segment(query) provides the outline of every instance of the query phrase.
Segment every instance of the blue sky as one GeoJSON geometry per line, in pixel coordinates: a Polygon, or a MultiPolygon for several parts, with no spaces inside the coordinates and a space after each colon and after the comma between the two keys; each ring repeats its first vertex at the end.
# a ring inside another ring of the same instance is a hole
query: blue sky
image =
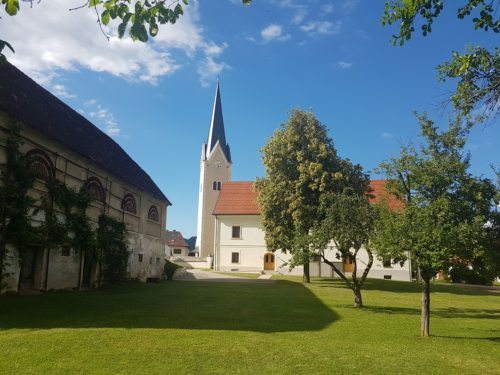
{"type": "MultiPolygon", "coordinates": [[[[227,139],[231,147],[233,162],[233,180],[251,180],[264,174],[258,151],[278,126],[286,120],[290,109],[296,107],[312,111],[327,127],[340,155],[362,165],[370,172],[384,159],[397,155],[401,143],[417,141],[418,127],[412,111],[427,112],[442,126],[446,125],[447,116],[439,106],[454,86],[437,82],[435,67],[450,57],[452,50],[462,51],[466,44],[479,44],[490,47],[498,44],[498,37],[491,33],[474,31],[470,20],[456,20],[454,8],[446,9],[435,22],[432,34],[425,38],[417,34],[405,47],[392,47],[390,37],[396,28],[382,27],[379,21],[385,1],[336,0],[332,1],[256,0],[247,8],[237,0],[191,1],[182,20],[176,25],[162,28],[157,38],[145,45],[128,39],[118,41],[114,27],[105,29],[111,37],[110,43],[100,33],[93,13],[86,9],[70,12],[65,10],[82,2],[75,0],[43,1],[32,9],[24,2],[18,17],[2,17],[2,38],[12,42],[17,53],[9,57],[11,61],[114,138],[150,175],[173,203],[168,212],[167,228],[180,230],[186,237],[196,234],[197,199],[201,145],[207,137],[215,90],[216,76],[220,76],[222,103],[227,139]]],[[[500,163],[500,125],[474,127],[468,143],[472,156],[473,173],[492,176],[490,165],[500,163]]]]}

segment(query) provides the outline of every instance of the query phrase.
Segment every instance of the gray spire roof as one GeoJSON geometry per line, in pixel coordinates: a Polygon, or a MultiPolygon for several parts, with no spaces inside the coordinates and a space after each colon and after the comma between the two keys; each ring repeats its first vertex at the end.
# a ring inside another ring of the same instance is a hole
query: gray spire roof
{"type": "Polygon", "coordinates": [[[216,93],[213,110],[209,133],[207,144],[206,157],[208,157],[211,153],[215,147],[218,141],[225,156],[229,163],[231,162],[231,158],[229,146],[226,141],[225,134],[221,103],[219,82],[217,79],[217,84],[216,93]]]}

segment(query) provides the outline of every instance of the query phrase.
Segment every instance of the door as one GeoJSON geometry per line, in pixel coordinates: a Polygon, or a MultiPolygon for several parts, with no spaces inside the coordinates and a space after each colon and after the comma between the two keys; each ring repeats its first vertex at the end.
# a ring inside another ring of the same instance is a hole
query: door
{"type": "Polygon", "coordinates": [[[274,271],[275,267],[275,258],[274,254],[270,253],[266,253],[264,256],[264,270],[270,270],[274,271]]]}
{"type": "Polygon", "coordinates": [[[346,272],[350,272],[352,273],[354,269],[354,263],[352,257],[348,256],[346,257],[344,257],[343,261],[344,269],[345,274],[346,272]]]}
{"type": "Polygon", "coordinates": [[[43,252],[41,248],[32,246],[26,248],[21,251],[21,265],[20,269],[19,290],[26,290],[38,288],[39,290],[41,287],[41,280],[43,257],[43,252]]]}

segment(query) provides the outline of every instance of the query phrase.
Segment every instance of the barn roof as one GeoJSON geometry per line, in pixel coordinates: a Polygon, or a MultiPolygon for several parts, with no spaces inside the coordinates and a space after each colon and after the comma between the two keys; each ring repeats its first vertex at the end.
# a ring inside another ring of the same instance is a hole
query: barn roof
{"type": "Polygon", "coordinates": [[[11,64],[0,64],[0,109],[51,140],[56,141],[102,167],[121,179],[150,194],[154,197],[170,204],[167,198],[146,172],[113,140],[84,117],[64,103],[11,64]]]}

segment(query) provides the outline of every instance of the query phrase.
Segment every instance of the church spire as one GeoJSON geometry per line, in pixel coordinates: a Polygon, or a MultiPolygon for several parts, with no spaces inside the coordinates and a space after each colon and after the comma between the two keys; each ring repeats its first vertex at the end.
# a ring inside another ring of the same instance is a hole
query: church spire
{"type": "Polygon", "coordinates": [[[217,78],[217,83],[215,99],[214,103],[212,116],[209,133],[206,152],[206,157],[208,157],[216,146],[217,142],[219,142],[222,150],[228,162],[231,162],[231,157],[230,153],[229,146],[226,142],[222,110],[220,94],[219,80],[217,78]]]}

